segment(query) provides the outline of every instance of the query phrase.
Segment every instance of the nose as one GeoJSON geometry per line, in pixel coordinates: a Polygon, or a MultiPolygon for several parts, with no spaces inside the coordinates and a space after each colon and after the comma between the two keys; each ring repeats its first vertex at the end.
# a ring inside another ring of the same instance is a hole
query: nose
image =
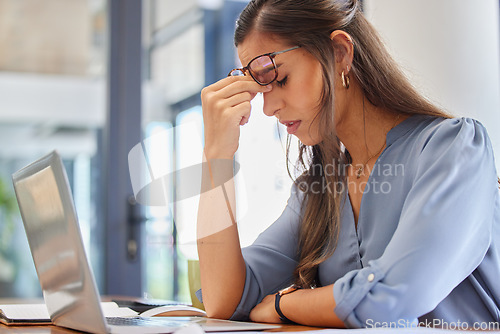
{"type": "Polygon", "coordinates": [[[279,105],[279,101],[277,98],[277,96],[272,94],[273,93],[272,91],[267,93],[263,93],[263,111],[265,115],[270,117],[276,115],[280,109],[279,105]]]}

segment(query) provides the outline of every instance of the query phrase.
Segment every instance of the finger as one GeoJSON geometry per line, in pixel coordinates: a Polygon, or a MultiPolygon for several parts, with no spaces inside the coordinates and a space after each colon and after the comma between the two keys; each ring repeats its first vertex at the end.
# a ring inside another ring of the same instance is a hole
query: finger
{"type": "Polygon", "coordinates": [[[242,117],[239,125],[242,126],[248,123],[251,113],[250,115],[249,113],[248,117],[244,116],[242,117]]]}
{"type": "Polygon", "coordinates": [[[222,88],[218,91],[221,97],[229,97],[244,91],[252,94],[263,93],[268,92],[272,90],[272,85],[261,86],[254,81],[242,80],[238,80],[240,81],[235,81],[226,86],[222,88]]]}
{"type": "Polygon", "coordinates": [[[231,108],[230,112],[234,118],[237,125],[242,125],[246,124],[246,123],[250,117],[251,111],[251,106],[250,101],[245,101],[231,108]]]}
{"type": "Polygon", "coordinates": [[[222,108],[228,108],[233,107],[244,102],[253,100],[252,99],[254,94],[252,94],[248,92],[243,92],[236,94],[225,99],[223,99],[219,101],[219,106],[222,108]]]}
{"type": "Polygon", "coordinates": [[[206,93],[210,94],[212,93],[216,94],[220,98],[225,98],[241,92],[243,91],[247,91],[253,94],[256,94],[260,92],[268,92],[272,89],[272,85],[262,86],[257,83],[249,77],[227,77],[215,83],[210,86],[206,87],[202,90],[202,95],[207,95],[206,93]]]}
{"type": "Polygon", "coordinates": [[[234,120],[238,118],[238,124],[240,124],[240,120],[244,117],[248,120],[251,107],[251,94],[247,92],[243,92],[241,93],[225,99],[215,98],[211,99],[210,103],[208,100],[203,105],[211,107],[204,109],[204,118],[209,119],[223,117],[234,120]],[[210,109],[210,113],[206,111],[210,109]]]}
{"type": "Polygon", "coordinates": [[[241,96],[233,101],[232,105],[224,102],[227,99],[239,94],[246,92],[250,94],[242,98],[251,100],[259,92],[268,92],[272,89],[272,85],[265,86],[261,86],[252,80],[251,81],[245,80],[232,80],[228,86],[224,86],[219,90],[214,90],[214,86],[205,87],[202,91],[201,97],[203,105],[214,107],[223,107],[231,106],[237,104],[242,101],[241,96]]]}
{"type": "Polygon", "coordinates": [[[240,81],[244,81],[253,82],[257,84],[258,85],[250,76],[229,76],[227,77],[222,79],[208,86],[214,90],[219,90],[230,84],[234,82],[240,81]]]}

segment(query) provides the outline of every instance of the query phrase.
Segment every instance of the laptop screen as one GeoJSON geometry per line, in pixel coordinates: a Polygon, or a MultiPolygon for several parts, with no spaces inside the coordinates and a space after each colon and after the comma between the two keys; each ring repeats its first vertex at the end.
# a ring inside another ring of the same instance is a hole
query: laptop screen
{"type": "Polygon", "coordinates": [[[98,331],[106,332],[106,327],[100,306],[100,299],[91,270],[86,257],[71,193],[65,170],[57,152],[53,152],[17,172],[13,176],[14,186],[25,229],[46,305],[52,320],[56,325],[84,330],[91,332],[98,331]]]}

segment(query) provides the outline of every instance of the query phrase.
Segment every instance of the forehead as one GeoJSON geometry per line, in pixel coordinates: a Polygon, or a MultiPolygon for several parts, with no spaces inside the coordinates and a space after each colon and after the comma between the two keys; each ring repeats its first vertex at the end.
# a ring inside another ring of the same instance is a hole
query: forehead
{"type": "Polygon", "coordinates": [[[254,58],[258,56],[266,53],[270,53],[283,50],[291,47],[279,38],[275,36],[257,31],[253,31],[248,35],[242,43],[240,43],[237,49],[239,58],[244,67],[254,58]]]}

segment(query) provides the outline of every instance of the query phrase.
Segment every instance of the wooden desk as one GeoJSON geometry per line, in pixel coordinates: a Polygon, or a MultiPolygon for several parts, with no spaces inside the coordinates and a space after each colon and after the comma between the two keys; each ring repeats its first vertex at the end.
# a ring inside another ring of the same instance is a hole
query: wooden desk
{"type": "MultiPolygon", "coordinates": [[[[56,334],[81,333],[77,331],[51,325],[34,325],[12,326],[8,326],[0,323],[0,334],[6,333],[31,334],[56,334]]],[[[318,330],[323,328],[295,325],[291,325],[287,324],[278,329],[267,330],[263,332],[290,332],[303,331],[318,330]]],[[[43,303],[43,299],[10,299],[0,298],[0,304],[32,303],[43,303]]],[[[123,298],[124,297],[114,297],[112,298],[108,296],[103,298],[103,300],[107,300],[123,298]]]]}
{"type": "MultiPolygon", "coordinates": [[[[0,323],[0,333],[7,333],[12,334],[16,333],[21,334],[59,334],[76,333],[80,332],[60,327],[49,325],[45,325],[11,326],[7,326],[0,323]]],[[[298,325],[283,325],[283,327],[279,329],[268,330],[263,332],[292,332],[303,331],[318,330],[323,328],[302,326],[298,325]]],[[[243,334],[244,332],[240,332],[243,334]]]]}
{"type": "Polygon", "coordinates": [[[54,326],[50,325],[36,326],[6,326],[0,323],[0,333],[4,333],[35,334],[56,334],[79,333],[72,330],[54,326]]]}

